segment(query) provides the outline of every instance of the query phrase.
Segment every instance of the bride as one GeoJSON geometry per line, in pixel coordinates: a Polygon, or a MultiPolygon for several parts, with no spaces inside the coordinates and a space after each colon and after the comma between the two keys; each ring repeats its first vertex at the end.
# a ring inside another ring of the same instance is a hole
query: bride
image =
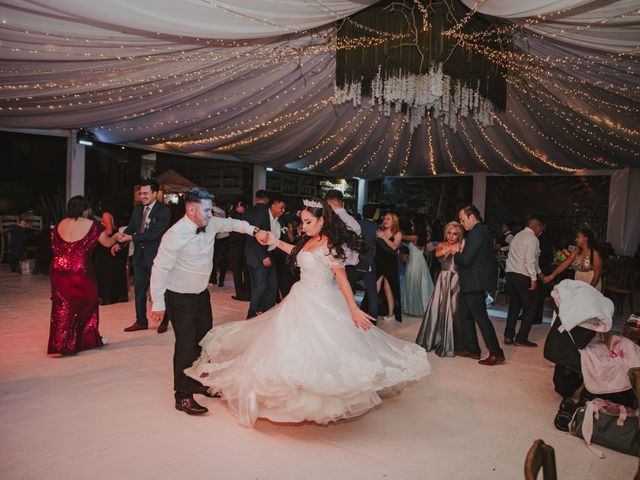
{"type": "Polygon", "coordinates": [[[312,421],[321,424],[358,416],[381,403],[380,392],[384,390],[400,391],[406,383],[416,381],[431,372],[424,348],[387,334],[370,323],[371,317],[358,308],[348,282],[343,263],[347,249],[358,250],[360,243],[356,234],[347,227],[323,200],[305,200],[301,214],[303,234],[295,246],[269,236],[268,244],[274,245],[292,256],[292,262],[301,268],[301,279],[292,288],[288,296],[277,306],[253,319],[227,323],[215,327],[201,340],[202,354],[185,373],[221,395],[242,426],[253,427],[258,417],[277,422],[297,422],[312,421]]]}

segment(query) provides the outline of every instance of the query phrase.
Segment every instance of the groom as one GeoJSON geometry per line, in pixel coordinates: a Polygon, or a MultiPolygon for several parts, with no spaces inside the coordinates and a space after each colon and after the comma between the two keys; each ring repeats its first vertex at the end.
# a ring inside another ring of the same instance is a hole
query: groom
{"type": "Polygon", "coordinates": [[[459,306],[460,310],[460,317],[464,331],[465,350],[455,355],[479,359],[481,351],[478,342],[476,330],[476,323],[480,330],[484,341],[490,353],[488,357],[478,362],[482,365],[493,366],[503,363],[505,359],[504,354],[499,344],[495,330],[488,316],[486,309],[486,292],[495,287],[497,272],[497,264],[494,257],[492,236],[488,228],[482,222],[481,216],[476,206],[470,205],[459,211],[459,222],[468,233],[464,246],[460,245],[460,251],[454,255],[454,262],[458,267],[460,290],[459,306]]]}
{"type": "Polygon", "coordinates": [[[209,292],[207,288],[213,264],[214,241],[217,233],[234,231],[254,236],[262,243],[266,243],[267,233],[245,221],[228,218],[212,217],[212,207],[213,195],[201,188],[191,188],[184,194],[185,216],[173,225],[164,235],[154,262],[151,275],[152,319],[159,322],[167,309],[175,334],[175,348],[173,361],[174,375],[175,408],[191,415],[205,414],[209,410],[194,401],[193,394],[200,394],[210,397],[216,396],[200,383],[184,374],[184,370],[192,365],[200,353],[199,343],[212,326],[212,312],[209,292]]]}

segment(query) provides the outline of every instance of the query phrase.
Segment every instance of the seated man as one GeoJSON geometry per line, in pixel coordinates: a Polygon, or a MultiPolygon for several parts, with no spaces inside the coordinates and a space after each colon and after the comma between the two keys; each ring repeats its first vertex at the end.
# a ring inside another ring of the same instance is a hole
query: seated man
{"type": "Polygon", "coordinates": [[[23,217],[21,216],[20,221],[11,227],[8,253],[11,272],[16,272],[18,267],[19,261],[21,260],[25,250],[25,245],[32,235],[32,229],[23,217]]]}

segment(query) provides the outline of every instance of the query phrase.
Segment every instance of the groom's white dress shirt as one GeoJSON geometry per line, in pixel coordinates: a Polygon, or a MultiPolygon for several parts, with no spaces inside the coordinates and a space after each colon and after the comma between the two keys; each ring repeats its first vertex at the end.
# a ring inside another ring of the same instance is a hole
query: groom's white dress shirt
{"type": "Polygon", "coordinates": [[[233,231],[253,235],[254,227],[247,222],[230,218],[212,217],[204,231],[200,233],[196,233],[198,226],[188,218],[184,216],[166,232],[162,238],[152,269],[150,287],[150,291],[153,304],[152,311],[165,311],[164,292],[168,290],[179,293],[199,294],[207,288],[213,265],[213,252],[216,233],[233,231]]]}

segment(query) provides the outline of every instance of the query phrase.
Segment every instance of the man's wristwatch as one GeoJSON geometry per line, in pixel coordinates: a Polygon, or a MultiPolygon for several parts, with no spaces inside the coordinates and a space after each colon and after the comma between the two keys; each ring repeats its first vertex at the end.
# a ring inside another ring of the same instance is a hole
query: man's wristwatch
{"type": "Polygon", "coordinates": [[[255,228],[254,226],[253,233],[253,237],[257,236],[256,235],[260,230],[260,228],[256,226],[255,228]]]}

